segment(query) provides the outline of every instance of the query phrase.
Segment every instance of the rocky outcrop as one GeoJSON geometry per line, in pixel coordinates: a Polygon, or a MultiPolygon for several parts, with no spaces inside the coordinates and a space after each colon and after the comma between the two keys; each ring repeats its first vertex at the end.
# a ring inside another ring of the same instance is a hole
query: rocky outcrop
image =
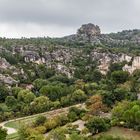
{"type": "Polygon", "coordinates": [[[87,40],[91,41],[92,38],[96,38],[95,37],[100,35],[101,33],[99,26],[95,25],[91,23],[87,24],[85,24],[80,27],[77,32],[77,36],[82,38],[83,40],[87,40]]]}
{"type": "Polygon", "coordinates": [[[5,58],[1,58],[0,56],[0,69],[6,69],[11,67],[11,65],[7,62],[5,58]]]}
{"type": "Polygon", "coordinates": [[[73,72],[73,68],[70,68],[62,64],[57,64],[56,67],[57,72],[60,73],[64,74],[68,76],[68,78],[71,78],[72,77],[74,73],[73,72]]]}
{"type": "Polygon", "coordinates": [[[39,56],[37,52],[33,51],[25,51],[24,50],[23,55],[25,62],[33,62],[39,59],[39,56]]]}
{"type": "Polygon", "coordinates": [[[128,71],[131,75],[136,69],[139,69],[140,71],[140,56],[135,56],[137,57],[134,57],[132,61],[132,65],[130,65],[126,64],[123,68],[124,71],[128,71]]]}
{"type": "Polygon", "coordinates": [[[18,84],[18,81],[17,81],[10,76],[8,75],[4,75],[0,74],[0,82],[11,86],[14,85],[18,84]]]}
{"type": "Polygon", "coordinates": [[[104,75],[108,72],[110,64],[113,63],[124,62],[122,61],[130,62],[132,58],[132,57],[125,54],[120,54],[122,53],[118,54],[107,52],[101,52],[97,50],[95,50],[91,52],[91,56],[93,60],[98,62],[98,68],[103,75],[104,73],[104,75]]]}
{"type": "Polygon", "coordinates": [[[109,35],[105,34],[101,34],[101,31],[99,26],[97,25],[95,25],[91,23],[88,24],[85,24],[83,25],[78,29],[76,34],[68,36],[58,39],[59,40],[60,40],[64,42],[74,42],[87,43],[91,43],[93,45],[103,44],[106,45],[106,44],[110,46],[113,44],[116,44],[121,42],[118,40],[116,40],[110,37],[109,35]]]}
{"type": "Polygon", "coordinates": [[[95,25],[91,23],[87,24],[85,24],[80,27],[77,31],[76,38],[76,40],[79,40],[81,42],[89,42],[93,44],[97,44],[101,43],[100,40],[101,31],[99,26],[97,25],[95,25]]]}
{"type": "Polygon", "coordinates": [[[140,45],[140,30],[128,30],[116,33],[105,34],[101,34],[101,31],[99,26],[91,23],[87,24],[85,24],[81,26],[78,30],[76,34],[68,36],[59,39],[57,40],[61,40],[63,42],[74,42],[87,43],[91,43],[92,45],[99,44],[106,45],[110,47],[130,46],[130,44],[136,46],[140,45]]]}
{"type": "MultiPolygon", "coordinates": [[[[131,73],[136,69],[140,69],[140,57],[134,57],[133,62],[132,60],[132,56],[128,56],[130,55],[120,53],[120,54],[103,51],[99,49],[95,49],[91,50],[87,55],[84,51],[84,49],[80,48],[69,48],[62,46],[55,46],[52,51],[49,51],[48,47],[39,48],[32,51],[30,50],[34,48],[32,47],[27,47],[26,45],[26,49],[19,49],[23,51],[19,52],[19,51],[16,53],[20,53],[24,58],[25,63],[26,62],[30,62],[38,64],[44,64],[48,67],[55,69],[55,70],[57,73],[61,73],[67,75],[68,77],[72,77],[74,73],[75,68],[77,68],[73,65],[73,61],[77,58],[82,59],[87,59],[90,57],[91,61],[92,60],[90,64],[85,67],[90,68],[95,61],[97,62],[97,66],[100,71],[102,74],[106,74],[108,72],[110,64],[113,63],[117,62],[121,62],[125,61],[128,62],[132,61],[132,65],[131,66],[125,65],[123,68],[124,71],[129,71],[127,72],[131,73]],[[42,50],[40,52],[40,54],[38,50],[42,50]]],[[[93,35],[93,36],[97,37],[99,33],[100,32],[97,33],[92,31],[93,35]]],[[[93,25],[95,29],[95,27],[97,26],[93,25]]],[[[80,29],[83,30],[85,29],[80,29]]],[[[82,31],[85,32],[87,31],[82,31]]]]}

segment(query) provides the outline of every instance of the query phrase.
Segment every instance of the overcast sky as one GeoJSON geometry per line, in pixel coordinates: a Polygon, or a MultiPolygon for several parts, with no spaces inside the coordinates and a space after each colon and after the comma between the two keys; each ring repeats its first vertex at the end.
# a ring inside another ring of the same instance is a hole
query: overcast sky
{"type": "Polygon", "coordinates": [[[140,0],[0,0],[0,37],[13,37],[11,38],[20,37],[44,37],[42,36],[58,37],[76,33],[77,28],[79,28],[82,24],[89,23],[93,23],[100,26],[102,33],[116,32],[127,29],[140,29],[140,0]]]}

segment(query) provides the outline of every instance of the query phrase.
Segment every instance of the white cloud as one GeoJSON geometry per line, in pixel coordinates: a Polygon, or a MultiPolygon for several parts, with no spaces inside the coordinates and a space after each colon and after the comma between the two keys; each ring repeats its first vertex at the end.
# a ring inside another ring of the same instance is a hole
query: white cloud
{"type": "Polygon", "coordinates": [[[61,36],[70,34],[75,33],[77,28],[82,24],[91,22],[100,26],[101,26],[102,32],[114,32],[126,29],[140,28],[140,1],[138,0],[0,0],[0,36],[12,37],[16,37],[27,36],[25,37],[34,36],[61,36]]]}
{"type": "Polygon", "coordinates": [[[37,24],[30,23],[26,24],[19,24],[15,25],[11,24],[6,24],[6,23],[4,24],[0,24],[0,37],[16,38],[23,37],[29,37],[27,38],[34,37],[45,37],[43,36],[48,37],[46,36],[53,37],[60,37],[74,33],[76,31],[72,28],[68,27],[63,27],[63,29],[58,26],[54,25],[46,25],[42,26],[37,24]]]}

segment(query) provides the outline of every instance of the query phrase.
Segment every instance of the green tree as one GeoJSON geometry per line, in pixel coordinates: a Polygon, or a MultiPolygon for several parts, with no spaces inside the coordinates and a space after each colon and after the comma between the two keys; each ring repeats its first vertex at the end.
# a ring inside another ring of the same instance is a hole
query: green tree
{"type": "Polygon", "coordinates": [[[118,71],[122,70],[122,66],[123,67],[125,62],[121,63],[112,63],[109,68],[110,72],[117,71],[118,71]]]}
{"type": "Polygon", "coordinates": [[[55,101],[56,99],[60,99],[61,97],[65,96],[70,93],[71,89],[70,88],[66,86],[56,85],[46,85],[48,86],[43,86],[39,91],[41,95],[46,95],[50,100],[55,101]]]}
{"type": "Polygon", "coordinates": [[[19,101],[23,101],[25,103],[31,103],[35,98],[34,92],[33,94],[31,91],[27,90],[21,90],[18,94],[18,99],[19,101]]]}
{"type": "Polygon", "coordinates": [[[115,98],[115,101],[120,101],[125,99],[127,95],[128,91],[126,89],[122,88],[116,88],[113,93],[115,98]]]}
{"type": "Polygon", "coordinates": [[[92,81],[97,82],[98,82],[102,79],[102,75],[100,71],[96,70],[94,70],[90,76],[91,76],[92,80],[92,81]]]}
{"type": "Polygon", "coordinates": [[[31,102],[31,106],[32,110],[30,110],[34,113],[39,113],[49,110],[51,108],[51,104],[50,100],[46,97],[45,96],[41,96],[36,98],[31,102]]]}
{"type": "Polygon", "coordinates": [[[42,88],[43,86],[48,84],[48,81],[43,79],[36,79],[33,83],[35,91],[36,90],[40,90],[41,86],[42,88]]]}
{"type": "Polygon", "coordinates": [[[87,99],[87,95],[84,93],[85,92],[79,89],[77,90],[76,90],[72,93],[71,98],[72,101],[75,102],[82,102],[86,100],[87,99]]]}
{"type": "Polygon", "coordinates": [[[47,140],[67,140],[65,133],[67,132],[67,130],[63,128],[58,128],[60,127],[57,128],[50,132],[46,139],[47,140]]]}
{"type": "Polygon", "coordinates": [[[70,122],[74,122],[75,121],[79,118],[75,112],[70,112],[68,113],[68,117],[70,121],[70,122]]]}
{"type": "Polygon", "coordinates": [[[39,126],[37,125],[43,125],[47,119],[46,118],[45,116],[40,115],[36,118],[35,123],[35,125],[39,126]]]}
{"type": "Polygon", "coordinates": [[[122,125],[124,126],[128,126],[126,127],[132,128],[136,130],[140,130],[140,121],[139,123],[140,119],[140,102],[138,101],[129,102],[127,101],[122,101],[124,102],[120,103],[113,108],[112,113],[113,121],[120,125],[121,123],[122,122],[123,122],[122,125]]]}
{"type": "Polygon", "coordinates": [[[18,132],[19,138],[21,140],[25,140],[30,136],[30,132],[29,131],[28,126],[23,125],[19,128],[18,132]]]}
{"type": "Polygon", "coordinates": [[[73,133],[68,137],[71,137],[67,140],[86,140],[83,135],[80,135],[74,132],[75,133],[73,133]]]}
{"type": "Polygon", "coordinates": [[[56,72],[52,69],[46,67],[46,65],[41,64],[37,66],[36,69],[36,74],[39,78],[44,79],[52,77],[55,73],[56,72]]]}
{"type": "Polygon", "coordinates": [[[105,119],[103,118],[98,117],[94,117],[92,118],[88,121],[86,125],[89,130],[92,134],[95,134],[106,131],[110,128],[110,123],[107,123],[105,119]]]}
{"type": "Polygon", "coordinates": [[[24,90],[20,87],[12,87],[12,94],[16,99],[18,95],[18,93],[22,90],[24,90]]]}
{"type": "Polygon", "coordinates": [[[117,84],[126,82],[127,81],[129,77],[129,73],[125,71],[115,71],[113,72],[112,72],[111,76],[112,80],[116,82],[117,84]]]}
{"type": "Polygon", "coordinates": [[[0,85],[0,102],[4,102],[6,97],[9,95],[9,91],[8,90],[4,85],[0,85]]]}
{"type": "Polygon", "coordinates": [[[7,96],[5,100],[5,102],[8,107],[12,107],[16,106],[17,102],[17,101],[14,96],[7,96]]]}
{"type": "Polygon", "coordinates": [[[29,140],[45,140],[45,137],[43,135],[39,134],[32,134],[26,139],[29,140]]]}
{"type": "Polygon", "coordinates": [[[3,130],[0,126],[0,140],[6,140],[7,132],[4,128],[3,130]]]}

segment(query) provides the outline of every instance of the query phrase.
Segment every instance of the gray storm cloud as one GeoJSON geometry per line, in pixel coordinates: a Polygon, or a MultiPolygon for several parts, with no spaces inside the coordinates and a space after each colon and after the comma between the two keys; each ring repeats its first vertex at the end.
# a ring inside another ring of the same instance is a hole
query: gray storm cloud
{"type": "Polygon", "coordinates": [[[76,32],[76,30],[81,24],[91,22],[97,24],[102,28],[103,32],[108,32],[119,31],[125,29],[140,28],[140,0],[0,0],[0,36],[15,37],[28,36],[61,36],[70,34],[76,32]]]}

